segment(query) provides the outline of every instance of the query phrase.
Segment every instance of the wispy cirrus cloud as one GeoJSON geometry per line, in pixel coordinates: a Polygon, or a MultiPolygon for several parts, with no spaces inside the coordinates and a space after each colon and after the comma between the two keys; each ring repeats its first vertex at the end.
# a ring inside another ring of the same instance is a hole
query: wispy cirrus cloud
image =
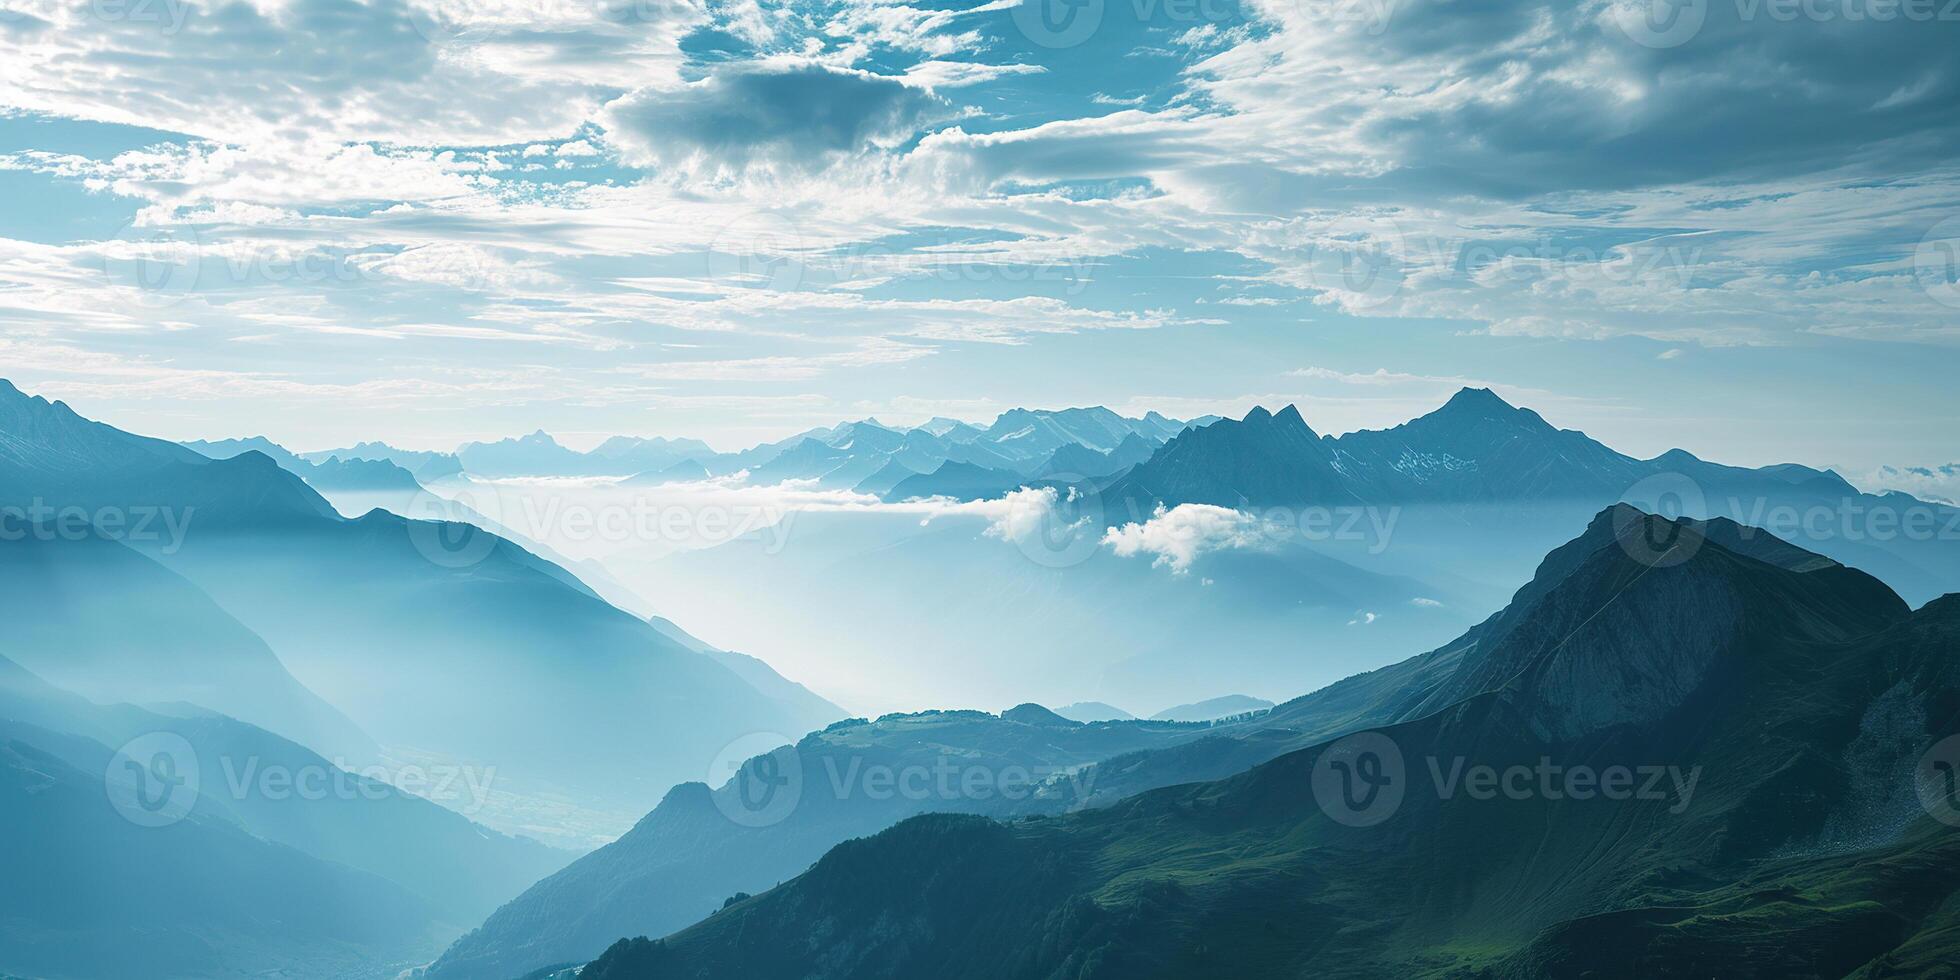
{"type": "MultiPolygon", "coordinates": [[[[1147,389],[1190,404],[1223,404],[1206,393],[1273,391],[1266,351],[1329,373],[1292,378],[1342,425],[1362,398],[1414,404],[1433,387],[1490,376],[1554,400],[1571,361],[1546,353],[1560,346],[1638,344],[1639,372],[1744,371],[1701,351],[1861,351],[1876,343],[1949,350],[1960,338],[1938,248],[1960,242],[1960,125],[1951,112],[1960,59],[1951,23],[1749,16],[1744,6],[1712,4],[1693,35],[1653,44],[1619,2],[1441,3],[1107,6],[1097,32],[1054,48],[1005,0],[927,6],[878,0],[690,0],[667,4],[312,0],[135,6],[6,0],[0,64],[0,179],[19,202],[68,195],[0,221],[0,318],[11,332],[120,356],[222,361],[240,343],[277,371],[327,384],[378,345],[415,371],[460,359],[520,374],[548,350],[573,382],[665,412],[690,398],[765,397],[731,387],[796,384],[826,389],[805,406],[884,402],[932,389],[953,404],[997,395],[984,381],[1006,375],[1044,399],[1072,384],[1113,402],[1147,389]],[[172,234],[209,258],[193,285],[158,296],[125,273],[139,240],[172,234]],[[1452,354],[1421,369],[1400,367],[1399,330],[1452,354]],[[1105,393],[1084,363],[1134,382],[1105,393]],[[676,359],[674,344],[706,342],[698,360],[676,359]],[[1214,336],[1232,358],[1198,356],[1214,336]]],[[[1832,354],[1795,354],[1820,373],[1832,354]]],[[[1928,400],[1930,385],[1893,385],[1928,400]]]]}

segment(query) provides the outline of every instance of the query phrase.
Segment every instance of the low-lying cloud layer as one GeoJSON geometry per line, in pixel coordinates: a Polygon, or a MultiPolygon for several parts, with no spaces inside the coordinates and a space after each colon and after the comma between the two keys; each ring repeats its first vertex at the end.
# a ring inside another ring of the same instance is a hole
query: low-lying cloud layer
{"type": "Polygon", "coordinates": [[[1169,568],[1175,574],[1186,574],[1198,557],[1209,552],[1271,546],[1271,535],[1254,516],[1233,509],[1203,504],[1181,504],[1167,511],[1161,504],[1149,521],[1108,529],[1102,541],[1119,557],[1150,556],[1153,566],[1169,568]]]}

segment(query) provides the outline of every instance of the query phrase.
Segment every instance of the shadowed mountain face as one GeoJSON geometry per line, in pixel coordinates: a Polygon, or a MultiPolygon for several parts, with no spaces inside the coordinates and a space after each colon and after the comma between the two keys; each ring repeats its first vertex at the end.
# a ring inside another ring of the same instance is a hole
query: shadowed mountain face
{"type": "Polygon", "coordinates": [[[25,511],[30,522],[37,506],[64,509],[98,524],[104,511],[120,519],[116,530],[132,541],[166,540],[199,512],[203,523],[276,527],[334,516],[331,507],[300,480],[260,453],[251,453],[218,462],[176,444],[137,436],[80,417],[63,403],[27,396],[6,381],[0,381],[0,504],[25,511]]]}
{"type": "Polygon", "coordinates": [[[1107,501],[1122,502],[1109,513],[1114,520],[1146,519],[1157,503],[1199,503],[1238,508],[1249,504],[1312,503],[1335,506],[1369,502],[1368,487],[1358,486],[1339,469],[1334,452],[1305,422],[1296,408],[1289,406],[1276,415],[1256,408],[1239,422],[1224,421],[1180,434],[1151,458],[1120,477],[1102,492],[1107,501]]]}
{"type": "Polygon", "coordinates": [[[0,617],[9,625],[0,639],[0,653],[56,685],[99,702],[191,702],[274,731],[326,753],[352,759],[371,759],[378,751],[372,740],[345,716],[295,679],[266,644],[189,582],[128,547],[91,532],[51,541],[52,528],[34,529],[0,517],[8,543],[0,546],[0,617]]]}
{"type": "Polygon", "coordinates": [[[424,933],[432,917],[428,905],[392,882],[258,838],[221,820],[193,817],[163,829],[133,825],[103,803],[103,778],[17,739],[0,740],[0,826],[10,886],[0,890],[0,969],[29,976],[68,978],[127,976],[170,978],[252,976],[279,968],[305,971],[305,975],[379,976],[387,964],[369,961],[372,950],[391,950],[406,958],[435,938],[424,933]],[[271,909],[281,910],[277,925],[266,920],[271,909]]]}
{"type": "MultiPolygon", "coordinates": [[[[222,461],[81,419],[64,407],[7,390],[0,393],[0,503],[24,507],[45,499],[98,516],[160,513],[177,518],[175,534],[125,532],[119,540],[181,576],[268,644],[294,676],[393,753],[496,770],[501,792],[522,797],[562,792],[589,815],[560,822],[578,841],[621,830],[677,782],[700,775],[723,745],[754,731],[800,733],[835,719],[763,694],[717,660],[686,648],[639,619],[605,603],[565,570],[473,526],[412,521],[379,511],[346,521],[306,484],[258,452],[222,461]]],[[[489,813],[482,819],[518,826],[514,813],[489,813]]]]}
{"type": "Polygon", "coordinates": [[[882,495],[887,499],[896,501],[940,497],[964,501],[995,499],[1030,482],[1014,471],[992,469],[971,464],[948,461],[930,473],[918,474],[901,480],[882,495]]]}
{"type": "MultiPolygon", "coordinates": [[[[1699,526],[1615,508],[1545,564],[1511,606],[1455,645],[1319,695],[1323,724],[1341,701],[1364,735],[1312,744],[1220,781],[1160,789],[1071,816],[1002,824],[971,816],[926,816],[833,850],[804,875],[660,942],[621,942],[583,977],[947,977],[1900,975],[1899,967],[1954,956],[1960,841],[1932,816],[1954,816],[1922,754],[1957,730],[1960,597],[1912,610],[1872,577],[1719,522],[1699,526]]],[[[1293,702],[1269,717],[1304,719],[1307,705],[1293,702]]]]}
{"type": "MultiPolygon", "coordinates": [[[[1520,588],[1506,607],[1453,640],[1425,654],[1348,678],[1277,706],[1264,715],[1190,743],[1102,764],[1092,781],[1098,803],[1107,803],[1151,789],[1229,776],[1292,751],[1304,749],[1359,730],[1420,718],[1516,671],[1531,649],[1513,641],[1526,618],[1536,614],[1545,598],[1598,555],[1658,556],[1679,545],[1673,556],[1692,555],[1704,539],[1731,552],[1797,573],[1836,569],[1839,574],[1857,575],[1829,560],[1799,549],[1765,532],[1722,519],[1709,522],[1661,522],[1628,505],[1616,505],[1595,516],[1582,534],[1544,556],[1530,582],[1520,588]]],[[[1858,577],[1864,589],[1883,590],[1868,578],[1858,577]]],[[[1903,607],[1882,598],[1878,605],[1896,611],[1903,607]]]]}
{"type": "Polygon", "coordinates": [[[259,976],[272,969],[295,976],[384,977],[433,954],[442,942],[534,878],[560,866],[571,855],[487,830],[438,804],[338,768],[318,755],[258,728],[183,704],[148,709],[89,703],[0,658],[0,840],[10,885],[0,903],[0,971],[47,977],[151,976],[192,977],[259,976]],[[154,779],[165,757],[171,783],[154,779]]]}
{"type": "Polygon", "coordinates": [[[1648,473],[1639,461],[1613,451],[1576,431],[1556,429],[1532,410],[1513,407],[1487,389],[1463,389],[1438,410],[1392,429],[1358,431],[1333,441],[1338,453],[1378,476],[1385,492],[1397,499],[1463,501],[1589,498],[1600,488],[1624,489],[1648,473]]]}
{"type": "Polygon", "coordinates": [[[429,971],[430,980],[523,975],[544,966],[593,959],[622,934],[665,933],[698,921],[738,892],[758,892],[796,875],[841,841],[878,832],[908,817],[927,812],[961,812],[1006,815],[1027,812],[1064,812],[1090,797],[1092,787],[1078,779],[1084,763],[1200,737],[1205,726],[1139,722],[1081,725],[1029,704],[996,716],[975,711],[931,712],[839,723],[785,748],[745,761],[732,780],[715,790],[697,782],[679,786],[631,832],[534,886],[452,947],[429,971]]]}

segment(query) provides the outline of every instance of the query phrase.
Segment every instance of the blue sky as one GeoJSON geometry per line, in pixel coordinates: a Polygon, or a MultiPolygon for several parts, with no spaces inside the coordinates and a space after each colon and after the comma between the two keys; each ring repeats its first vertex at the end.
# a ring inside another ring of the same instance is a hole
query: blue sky
{"type": "Polygon", "coordinates": [[[948,3],[358,0],[0,0],[0,366],[16,382],[128,427],[178,438],[266,434],[304,450],[376,438],[433,449],[545,427],[578,445],[611,433],[694,435],[727,449],[843,418],[989,417],[1007,407],[1093,404],[1187,416],[1296,401],[1323,432],[1396,423],[1475,383],[1643,456],[1675,446],[1742,464],[1794,460],[1866,471],[1954,463],[1960,337],[1960,11],[1912,0],[1588,0],[1572,3],[1394,0],[963,0],[948,3]]]}

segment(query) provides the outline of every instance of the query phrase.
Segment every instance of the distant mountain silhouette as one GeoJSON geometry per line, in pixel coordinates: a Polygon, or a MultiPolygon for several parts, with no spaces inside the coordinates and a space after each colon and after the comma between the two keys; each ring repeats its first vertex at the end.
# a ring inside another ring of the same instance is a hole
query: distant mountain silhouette
{"type": "Polygon", "coordinates": [[[705,443],[695,439],[641,438],[618,436],[607,440],[588,454],[592,458],[605,461],[609,472],[614,474],[621,473],[664,471],[692,464],[698,468],[698,459],[711,457],[715,452],[705,443]]]}
{"type": "Polygon", "coordinates": [[[468,472],[487,477],[537,475],[568,475],[585,472],[585,460],[583,455],[561,445],[551,436],[540,430],[526,436],[490,442],[474,442],[465,444],[456,451],[457,458],[468,472]]]}
{"type": "Polygon", "coordinates": [[[1362,504],[1370,498],[1337,464],[1335,451],[1305,423],[1297,409],[1289,406],[1276,415],[1256,408],[1240,421],[1227,420],[1181,433],[1145,462],[1126,472],[1102,493],[1112,520],[1145,520],[1158,503],[1202,503],[1228,507],[1315,502],[1326,506],[1362,504]]]}
{"type": "Polygon", "coordinates": [[[372,759],[379,751],[372,740],[343,714],[295,679],[267,645],[193,584],[131,548],[95,533],[57,536],[9,518],[0,518],[8,542],[0,548],[0,616],[9,626],[0,637],[0,653],[53,684],[100,702],[192,702],[280,733],[324,753],[352,759],[372,759]]]}
{"type": "Polygon", "coordinates": [[[1053,709],[1055,713],[1063,717],[1082,722],[1134,720],[1136,716],[1112,705],[1097,701],[1086,701],[1073,703],[1053,709]]]}
{"type": "Polygon", "coordinates": [[[316,490],[324,494],[348,491],[366,492],[381,491],[415,494],[423,489],[413,474],[390,460],[331,455],[315,460],[303,458],[262,437],[213,442],[195,441],[182,444],[210,459],[229,459],[250,452],[257,452],[270,458],[282,468],[300,477],[316,490]]]}
{"type": "Polygon", "coordinates": [[[1107,452],[1098,451],[1078,443],[1071,443],[1057,448],[1035,472],[1037,476],[1069,479],[1092,478],[1112,476],[1149,460],[1156,452],[1158,445],[1135,433],[1131,433],[1115,448],[1107,452]]]}
{"type": "Polygon", "coordinates": [[[1555,543],[1544,536],[1622,498],[1647,507],[1689,508],[1686,517],[1724,517],[1773,527],[1806,547],[1878,575],[1912,601],[1922,602],[1960,586],[1960,551],[1950,529],[1930,534],[1929,528],[1960,529],[1960,510],[1903,496],[1862,494],[1836,474],[1790,463],[1751,469],[1705,462],[1679,449],[1645,461],[1616,452],[1580,432],[1555,428],[1531,410],[1514,407],[1487,389],[1465,389],[1429,414],[1390,429],[1357,431],[1337,438],[1315,434],[1291,405],[1275,415],[1256,408],[1245,417],[1184,431],[1143,464],[1099,485],[1091,481],[1111,525],[1147,520],[1157,506],[1197,503],[1246,509],[1319,507],[1409,511],[1401,540],[1418,549],[1467,533],[1481,542],[1453,542],[1442,561],[1532,543],[1540,550],[1555,543]],[[1923,524],[1919,534],[1893,533],[1909,512],[1923,524]]]}
{"type": "MultiPolygon", "coordinates": [[[[986,427],[940,418],[910,429],[896,429],[870,418],[807,430],[783,440],[732,453],[713,453],[697,442],[683,448],[699,450],[686,457],[717,477],[746,471],[750,484],[769,485],[791,480],[812,481],[823,487],[882,495],[911,474],[931,474],[949,463],[1021,475],[1102,476],[1137,462],[1188,425],[1151,412],[1142,419],[1126,418],[1104,407],[1058,410],[1011,409],[986,427]],[[1072,448],[1093,454],[1081,457],[1064,452],[1062,464],[1074,460],[1089,467],[1048,466],[1056,453],[1072,448]]],[[[574,464],[539,442],[534,465],[594,473],[591,463],[574,464]]],[[[501,457],[490,464],[506,470],[510,464],[501,457]]]]}
{"type": "Polygon", "coordinates": [[[400,450],[379,442],[363,442],[352,447],[300,454],[308,462],[320,462],[333,457],[349,460],[374,460],[390,462],[407,470],[420,482],[427,483],[461,475],[463,471],[461,463],[452,453],[400,450]]]}
{"type": "Polygon", "coordinates": [[[1611,450],[1576,431],[1556,429],[1533,411],[1514,407],[1489,390],[1465,388],[1437,410],[1405,424],[1386,430],[1362,430],[1332,441],[1338,452],[1372,475],[1377,486],[1370,499],[1470,501],[1562,498],[1621,492],[1651,472],[1651,468],[1611,450]]]}
{"type": "Polygon", "coordinates": [[[473,526],[413,521],[380,510],[345,520],[305,483],[257,452],[222,461],[81,419],[62,405],[26,397],[9,386],[0,392],[0,504],[43,499],[93,510],[155,507],[193,515],[181,542],[124,541],[188,580],[266,641],[294,676],[387,747],[454,762],[496,766],[505,789],[515,793],[564,793],[622,822],[651,805],[675,782],[697,774],[730,740],[752,731],[804,731],[832,720],[763,694],[717,660],[683,648],[638,618],[610,606],[564,569],[473,526]]]}
{"type": "Polygon", "coordinates": [[[888,500],[896,501],[942,497],[965,501],[996,499],[1029,482],[1013,471],[997,470],[966,463],[948,461],[930,473],[918,474],[901,480],[883,495],[888,500]]]}
{"type": "MultiPolygon", "coordinates": [[[[454,457],[471,474],[492,478],[519,476],[634,476],[634,484],[652,483],[650,476],[678,466],[688,474],[697,466],[713,477],[747,471],[750,484],[769,485],[789,480],[812,481],[826,488],[849,489],[864,485],[864,492],[881,495],[906,475],[891,467],[895,464],[916,473],[931,473],[949,462],[1028,475],[1104,476],[1148,458],[1150,451],[1192,424],[1208,424],[1214,416],[1195,423],[1178,422],[1153,412],[1140,419],[1126,418],[1104,407],[1057,410],[1010,409],[985,428],[941,417],[911,429],[892,428],[872,419],[842,422],[736,452],[719,454],[700,440],[616,437],[587,453],[572,451],[541,430],[520,438],[465,444],[454,457]],[[1088,457],[1065,453],[1057,465],[1048,465],[1056,453],[1072,447],[1094,454],[1088,457]]],[[[383,446],[365,451],[378,459],[383,452],[413,471],[400,453],[383,446]]],[[[339,455],[369,458],[354,449],[339,455]]],[[[326,454],[307,454],[308,461],[323,459],[326,454]]]]}
{"type": "Polygon", "coordinates": [[[1272,708],[1273,702],[1242,695],[1228,695],[1193,703],[1174,706],[1158,712],[1150,716],[1152,720],[1165,721],[1186,721],[1190,722],[1207,721],[1261,711],[1272,708]]]}

